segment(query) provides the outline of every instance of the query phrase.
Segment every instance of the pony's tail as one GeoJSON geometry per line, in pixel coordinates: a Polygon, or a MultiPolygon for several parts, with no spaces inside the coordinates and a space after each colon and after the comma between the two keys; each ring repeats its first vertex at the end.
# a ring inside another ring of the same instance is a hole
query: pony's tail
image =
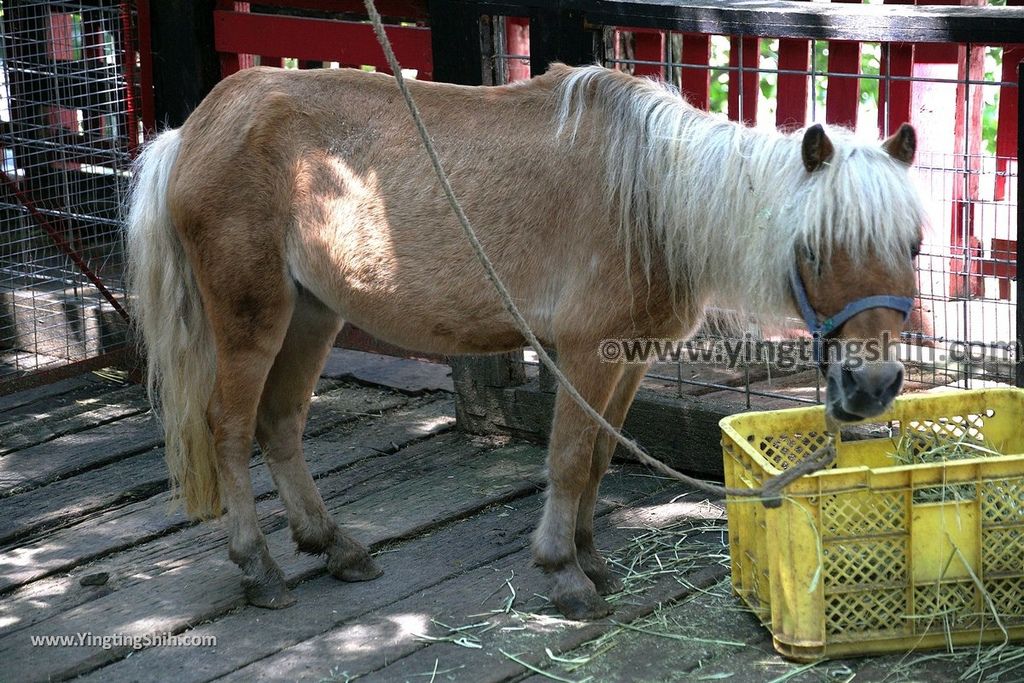
{"type": "Polygon", "coordinates": [[[128,282],[137,342],[148,360],[147,389],[150,400],[163,425],[165,441],[165,457],[169,470],[173,502],[180,503],[183,499],[186,513],[193,518],[218,517],[222,511],[217,477],[214,443],[207,417],[207,411],[213,388],[216,362],[211,332],[203,308],[195,278],[168,212],[167,195],[168,182],[180,148],[181,138],[178,130],[168,130],[148,145],[135,163],[127,222],[128,282]]]}

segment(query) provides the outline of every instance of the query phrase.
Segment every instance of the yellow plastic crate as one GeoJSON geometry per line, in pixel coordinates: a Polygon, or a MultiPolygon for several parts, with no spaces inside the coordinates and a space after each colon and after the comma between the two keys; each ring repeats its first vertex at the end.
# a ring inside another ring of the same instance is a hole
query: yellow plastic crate
{"type": "MultiPolygon", "coordinates": [[[[728,515],[734,590],[772,632],[776,650],[789,658],[805,660],[987,642],[1024,639],[1024,389],[985,389],[901,397],[888,413],[871,421],[885,431],[883,437],[837,443],[837,458],[832,468],[800,478],[787,487],[781,507],[770,509],[751,499],[729,498],[728,515]],[[938,464],[896,465],[891,456],[904,432],[984,440],[1006,455],[951,461],[938,464]],[[955,486],[960,499],[921,503],[920,489],[947,491],[955,486]]],[[[826,442],[823,406],[737,415],[721,420],[726,484],[733,487],[754,488],[826,442]]]]}

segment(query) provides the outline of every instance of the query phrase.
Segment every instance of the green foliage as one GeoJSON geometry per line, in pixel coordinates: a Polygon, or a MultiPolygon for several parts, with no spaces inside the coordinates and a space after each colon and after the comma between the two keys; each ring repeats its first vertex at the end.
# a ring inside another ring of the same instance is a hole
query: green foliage
{"type": "MultiPolygon", "coordinates": [[[[994,156],[998,121],[998,108],[999,88],[987,87],[983,91],[982,123],[983,152],[994,156]]],[[[989,47],[986,51],[984,81],[998,82],[1001,78],[1002,72],[1002,49],[989,47]]],[[[990,4],[1002,4],[995,2],[990,2],[990,4]]]]}

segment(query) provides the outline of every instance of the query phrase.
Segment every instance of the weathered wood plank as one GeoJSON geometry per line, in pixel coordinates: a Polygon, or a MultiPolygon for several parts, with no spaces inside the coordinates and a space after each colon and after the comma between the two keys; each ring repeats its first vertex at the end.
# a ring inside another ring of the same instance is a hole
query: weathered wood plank
{"type": "MultiPolygon", "coordinates": [[[[0,595],[59,571],[66,571],[85,563],[175,531],[190,524],[181,511],[171,509],[169,494],[160,494],[150,499],[105,512],[80,524],[46,534],[34,541],[0,552],[0,595]]],[[[315,477],[355,466],[363,461],[372,461],[365,469],[347,472],[352,482],[364,481],[373,477],[376,468],[382,469],[388,464],[381,462],[380,457],[397,452],[400,448],[449,429],[453,426],[451,401],[439,401],[397,412],[373,423],[361,425],[350,434],[328,434],[306,444],[306,459],[315,477]]],[[[255,496],[265,496],[276,490],[266,467],[251,469],[255,496]]],[[[13,602],[7,599],[0,607],[0,621],[13,602]]]]}
{"type": "Polygon", "coordinates": [[[410,404],[410,398],[393,392],[372,387],[363,387],[327,379],[322,381],[311,401],[304,437],[308,439],[334,429],[339,425],[363,417],[379,417],[385,412],[410,404]]]}
{"type": "MultiPolygon", "coordinates": [[[[0,637],[0,653],[8,663],[4,673],[19,680],[40,680],[71,677],[128,654],[129,647],[54,649],[44,661],[31,656],[31,635],[86,632],[121,633],[158,633],[177,630],[217,616],[243,603],[238,572],[226,555],[221,525],[202,524],[141,548],[133,564],[111,563],[114,574],[108,594],[30,626],[0,637]]],[[[348,470],[326,477],[320,484],[332,512],[362,541],[375,544],[420,533],[443,521],[464,517],[496,502],[512,499],[536,490],[541,479],[539,451],[535,447],[515,446],[471,456],[462,448],[440,453],[424,448],[419,458],[409,458],[405,452],[383,458],[404,463],[352,487],[343,483],[348,470]],[[459,477],[451,474],[457,464],[459,477]],[[432,470],[424,460],[434,462],[432,470]]],[[[291,583],[323,573],[323,559],[296,554],[277,501],[266,501],[259,506],[271,551],[291,583]]]]}
{"type": "Polygon", "coordinates": [[[377,354],[351,350],[333,349],[322,372],[323,377],[352,380],[390,388],[414,395],[426,392],[444,391],[449,392],[454,390],[451,374],[451,368],[446,364],[410,359],[390,357],[377,354]]]}
{"type": "MultiPolygon", "coordinates": [[[[385,574],[374,582],[342,586],[326,575],[298,585],[294,591],[300,605],[322,606],[314,609],[293,609],[270,612],[247,607],[187,631],[193,637],[216,636],[217,649],[190,649],[186,658],[168,648],[151,648],[86,675],[85,681],[137,681],[172,679],[182,683],[204,681],[222,676],[337,627],[347,621],[361,617],[427,589],[443,581],[525,548],[544,503],[540,493],[492,507],[469,519],[451,524],[436,532],[392,545],[377,555],[385,574]]],[[[665,487],[665,483],[649,478],[628,477],[617,473],[610,477],[599,505],[599,514],[638,503],[645,504],[649,495],[665,487]]]]}
{"type": "MultiPolygon", "coordinates": [[[[441,680],[478,681],[514,679],[527,671],[499,654],[501,649],[518,654],[527,642],[543,656],[545,645],[555,650],[581,643],[612,627],[611,621],[573,622],[556,618],[545,598],[537,595],[547,589],[547,581],[538,568],[531,567],[529,549],[525,549],[446,581],[426,591],[354,620],[233,673],[223,681],[320,680],[330,675],[330,669],[371,680],[392,681],[416,680],[424,673],[428,678],[435,663],[447,672],[441,680]],[[459,647],[450,643],[432,643],[416,634],[443,636],[447,631],[440,623],[456,628],[475,623],[480,626],[461,632],[478,638],[480,648],[459,647]],[[503,612],[511,593],[508,583],[516,589],[515,612],[503,612]]],[[[636,533],[632,527],[642,524],[664,525],[680,519],[682,507],[667,506],[677,514],[665,513],[663,504],[680,493],[676,490],[657,494],[634,507],[620,508],[598,520],[600,545],[619,546],[636,533]]],[[[654,609],[658,602],[687,589],[668,576],[637,600],[617,602],[614,619],[631,620],[654,609]]],[[[719,564],[708,576],[688,575],[696,587],[712,583],[727,570],[719,564]]]]}
{"type": "Polygon", "coordinates": [[[88,471],[23,493],[0,498],[0,551],[9,549],[15,543],[24,544],[44,530],[80,523],[89,515],[103,509],[145,499],[167,490],[167,472],[162,448],[156,448],[93,470],[88,471]]]}
{"type": "MultiPolygon", "coordinates": [[[[769,680],[799,665],[790,665],[772,652],[770,637],[754,616],[742,608],[732,595],[729,579],[722,579],[702,592],[660,608],[649,616],[629,625],[638,630],[621,627],[606,634],[598,641],[592,641],[562,654],[565,659],[585,660],[585,664],[563,665],[543,656],[536,664],[552,674],[577,680],[592,676],[594,680],[681,681],[698,680],[705,676],[723,676],[725,680],[742,681],[769,680]],[[739,666],[736,658],[754,654],[759,661],[760,666],[739,666]]],[[[539,674],[525,679],[531,683],[539,683],[545,679],[539,674]]]]}
{"type": "MultiPolygon", "coordinates": [[[[719,541],[701,541],[687,540],[689,546],[707,550],[705,559],[696,561],[686,572],[666,574],[657,578],[640,593],[614,601],[616,611],[610,618],[596,622],[571,622],[563,620],[548,607],[546,599],[537,594],[537,588],[544,585],[536,569],[521,575],[517,570],[514,585],[519,596],[528,596],[517,609],[521,613],[503,614],[490,619],[496,628],[475,632],[483,647],[473,652],[451,647],[448,643],[434,643],[421,647],[397,660],[389,659],[387,665],[366,675],[366,681],[412,680],[424,671],[431,671],[436,662],[447,669],[456,669],[451,680],[478,683],[492,683],[518,679],[530,671],[521,661],[535,667],[549,661],[547,650],[557,654],[577,647],[616,628],[616,624],[628,623],[647,616],[663,605],[686,598],[698,593],[727,575],[728,569],[720,560],[723,549],[719,541]]],[[[707,521],[684,508],[670,505],[650,505],[644,512],[654,513],[643,526],[654,527],[689,519],[700,525],[707,521]]],[[[470,623],[461,607],[442,607],[444,616],[438,620],[451,625],[470,623]]],[[[611,535],[621,543],[636,532],[619,529],[611,535]]]]}
{"type": "MultiPolygon", "coordinates": [[[[5,635],[46,620],[105,595],[113,589],[124,590],[155,575],[151,567],[180,567],[205,554],[224,555],[227,535],[219,521],[197,524],[189,523],[179,509],[170,514],[166,496],[158,496],[143,508],[135,505],[130,513],[107,521],[104,529],[92,530],[93,524],[83,525],[96,536],[112,527],[127,526],[130,532],[144,532],[148,525],[154,532],[131,547],[124,546],[84,566],[82,560],[68,565],[71,573],[31,583],[0,602],[0,635],[5,635]],[[105,570],[113,579],[101,590],[83,590],[78,583],[80,577],[105,570]]],[[[395,428],[377,430],[334,441],[327,437],[319,439],[333,455],[337,447],[341,454],[328,467],[331,474],[320,479],[319,485],[325,497],[346,500],[368,490],[407,478],[412,463],[419,459],[429,460],[435,448],[432,443],[416,444],[419,432],[403,425],[407,435],[401,436],[395,428]],[[404,441],[414,445],[400,450],[396,445],[404,441]],[[352,443],[360,444],[349,452],[352,443]]],[[[283,509],[277,499],[266,499],[257,503],[264,531],[269,533],[285,528],[283,509]]],[[[452,451],[465,456],[481,451],[485,446],[466,442],[455,434],[441,437],[437,448],[453,442],[461,445],[452,451]]],[[[254,472],[255,495],[270,493],[274,489],[269,474],[262,470],[254,472]]],[[[1,564],[15,565],[11,572],[16,575],[18,559],[24,554],[16,552],[1,564]]],[[[325,474],[314,456],[314,472],[325,474]]],[[[64,543],[51,541],[45,548],[61,547],[64,543]]],[[[64,539],[69,535],[61,531],[53,537],[64,539]]]]}
{"type": "MultiPolygon", "coordinates": [[[[730,579],[725,579],[690,599],[663,606],[648,618],[632,625],[636,630],[627,628],[563,654],[565,659],[584,660],[584,664],[566,665],[551,661],[541,662],[541,668],[553,675],[579,680],[590,677],[595,681],[631,680],[636,681],[762,681],[783,679],[797,683],[809,683],[826,680],[852,680],[875,683],[896,679],[920,681],[963,680],[972,659],[966,647],[958,658],[946,657],[932,658],[923,652],[917,656],[897,655],[824,661],[812,667],[784,659],[774,651],[770,634],[733,594],[730,579]]],[[[533,674],[524,683],[543,683],[552,679],[533,674]]],[[[989,674],[997,674],[1002,666],[993,660],[989,674]]],[[[970,679],[987,680],[984,674],[970,679]]]]}
{"type": "Polygon", "coordinates": [[[109,392],[94,394],[78,400],[58,400],[54,405],[40,406],[38,412],[22,413],[14,420],[0,426],[0,456],[6,456],[21,449],[44,443],[63,436],[80,432],[150,410],[142,387],[132,385],[109,392]]]}
{"type": "Polygon", "coordinates": [[[162,443],[162,436],[156,423],[150,413],[132,415],[88,430],[65,435],[43,443],[9,453],[0,459],[0,498],[40,486],[73,473],[100,466],[152,449],[162,443]]]}
{"type": "MultiPolygon", "coordinates": [[[[167,471],[163,461],[164,451],[158,448],[22,493],[0,498],[0,549],[15,539],[23,542],[44,527],[48,529],[80,523],[85,516],[110,506],[121,505],[152,496],[167,490],[167,471]]],[[[311,408],[308,435],[318,435],[344,424],[405,405],[409,399],[393,393],[364,388],[342,387],[314,397],[311,408]]],[[[55,450],[47,458],[59,461],[74,457],[74,453],[55,450]]]]}
{"type": "Polygon", "coordinates": [[[116,389],[120,385],[105,381],[91,373],[85,373],[80,375],[37,387],[0,396],[0,424],[6,424],[15,415],[21,414],[23,408],[36,404],[53,402],[57,400],[62,400],[70,394],[76,395],[92,396],[116,389]]]}

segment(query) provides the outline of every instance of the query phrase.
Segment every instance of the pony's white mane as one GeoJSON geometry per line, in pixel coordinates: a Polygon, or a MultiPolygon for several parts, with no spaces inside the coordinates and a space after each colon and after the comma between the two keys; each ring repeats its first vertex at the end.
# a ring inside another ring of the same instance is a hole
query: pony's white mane
{"type": "Polygon", "coordinates": [[[848,130],[829,127],[826,131],[836,150],[829,164],[809,174],[802,161],[802,130],[789,135],[755,130],[697,110],[668,85],[592,66],[568,71],[556,87],[559,133],[574,140],[587,107],[599,118],[598,144],[603,145],[610,196],[619,213],[619,234],[628,256],[635,252],[651,273],[652,259],[661,251],[673,292],[727,308],[768,323],[792,311],[788,277],[801,244],[826,262],[834,246],[844,248],[856,263],[878,258],[891,269],[906,267],[911,247],[919,240],[924,211],[905,166],[888,155],[878,143],[858,142],[848,130]]]}

